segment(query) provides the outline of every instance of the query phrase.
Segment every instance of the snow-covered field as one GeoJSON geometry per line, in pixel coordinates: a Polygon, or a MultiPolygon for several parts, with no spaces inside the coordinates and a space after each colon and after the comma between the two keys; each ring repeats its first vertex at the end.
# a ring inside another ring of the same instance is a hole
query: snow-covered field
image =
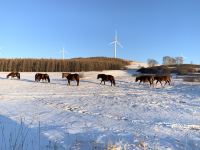
{"type": "Polygon", "coordinates": [[[0,150],[19,149],[38,150],[53,149],[80,150],[119,149],[124,149],[128,150],[137,149],[161,149],[200,150],[200,84],[196,83],[188,83],[178,79],[173,79],[172,84],[162,87],[159,85],[153,88],[146,84],[139,85],[135,82],[135,78],[131,76],[130,72],[122,71],[104,71],[104,73],[115,75],[116,81],[116,87],[111,87],[109,82],[104,85],[99,85],[100,81],[95,78],[99,72],[86,72],[80,82],[80,86],[77,87],[74,81],[71,86],[67,86],[66,79],[61,79],[61,73],[49,73],[51,79],[51,83],[38,83],[34,82],[34,77],[35,73],[21,73],[21,80],[13,80],[5,78],[8,73],[0,72],[0,150]]]}

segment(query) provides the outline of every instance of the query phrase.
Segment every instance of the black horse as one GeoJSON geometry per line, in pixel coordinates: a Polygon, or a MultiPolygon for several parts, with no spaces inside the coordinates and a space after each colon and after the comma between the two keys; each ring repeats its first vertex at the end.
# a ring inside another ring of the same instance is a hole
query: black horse
{"type": "Polygon", "coordinates": [[[79,74],[75,74],[77,73],[73,74],[69,73],[66,78],[67,78],[68,82],[68,85],[70,85],[70,81],[75,81],[76,79],[77,85],[78,87],[79,85],[79,81],[80,79],[79,74]]]}
{"type": "Polygon", "coordinates": [[[48,74],[36,73],[35,76],[35,81],[40,82],[41,78],[44,82],[44,80],[49,82],[50,84],[50,79],[48,74]]]}
{"type": "Polygon", "coordinates": [[[105,86],[105,81],[110,81],[111,83],[111,87],[113,83],[114,87],[115,85],[115,80],[113,76],[111,75],[102,74],[98,74],[97,77],[97,79],[101,78],[101,82],[100,85],[103,81],[105,86]]]}
{"type": "Polygon", "coordinates": [[[150,86],[154,86],[153,82],[154,80],[154,76],[152,75],[139,75],[141,76],[137,76],[135,80],[135,82],[140,81],[139,84],[142,82],[145,83],[145,82],[149,82],[150,86]]]}
{"type": "Polygon", "coordinates": [[[16,78],[20,79],[20,73],[18,72],[12,72],[8,74],[7,77],[8,79],[11,75],[12,80],[14,77],[18,77],[16,78]]]}

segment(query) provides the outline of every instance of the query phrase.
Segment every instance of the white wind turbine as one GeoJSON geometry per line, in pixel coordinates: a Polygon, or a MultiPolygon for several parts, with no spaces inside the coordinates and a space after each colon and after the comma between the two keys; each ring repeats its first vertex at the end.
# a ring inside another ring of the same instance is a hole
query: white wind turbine
{"type": "Polygon", "coordinates": [[[65,54],[66,52],[63,47],[61,51],[60,51],[62,54],[62,58],[64,61],[65,58],[65,54]]]}
{"type": "Polygon", "coordinates": [[[122,49],[123,47],[118,40],[117,32],[115,32],[115,37],[114,41],[109,44],[115,45],[114,46],[114,58],[118,57],[116,56],[117,54],[117,46],[120,46],[122,49]]]}

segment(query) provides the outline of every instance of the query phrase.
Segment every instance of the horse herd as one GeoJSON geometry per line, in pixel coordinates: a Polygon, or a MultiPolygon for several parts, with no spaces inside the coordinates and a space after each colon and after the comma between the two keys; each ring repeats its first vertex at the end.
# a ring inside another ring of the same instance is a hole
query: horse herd
{"type": "Polygon", "coordinates": [[[171,80],[171,76],[169,75],[139,75],[141,76],[137,76],[135,80],[135,82],[139,81],[139,84],[143,82],[143,83],[148,82],[149,82],[150,86],[154,86],[154,81],[156,81],[156,86],[159,81],[162,87],[162,81],[164,81],[166,86],[167,82],[170,86],[171,80]]]}
{"type": "MultiPolygon", "coordinates": [[[[139,84],[142,83],[149,82],[150,86],[154,86],[154,82],[155,80],[157,85],[158,81],[161,85],[162,87],[162,83],[164,80],[165,84],[164,84],[165,86],[168,82],[169,86],[171,81],[171,76],[169,75],[140,75],[136,77],[135,82],[138,82],[139,80],[139,84]]],[[[75,81],[77,82],[77,86],[79,86],[80,76],[79,74],[75,73],[74,74],[70,73],[62,73],[62,78],[66,78],[68,81],[68,85],[70,85],[70,81],[75,81]]],[[[113,84],[114,86],[116,85],[114,77],[115,76],[103,74],[98,74],[97,77],[97,79],[101,79],[100,85],[103,82],[105,86],[105,82],[107,81],[110,81],[112,87],[113,84]]],[[[46,72],[45,74],[41,73],[36,73],[35,76],[35,82],[40,82],[42,80],[43,82],[46,81],[50,83],[50,78],[48,74],[46,72]]],[[[7,78],[12,77],[10,78],[18,77],[16,78],[20,79],[20,73],[18,72],[12,72],[7,75],[7,78]]]]}

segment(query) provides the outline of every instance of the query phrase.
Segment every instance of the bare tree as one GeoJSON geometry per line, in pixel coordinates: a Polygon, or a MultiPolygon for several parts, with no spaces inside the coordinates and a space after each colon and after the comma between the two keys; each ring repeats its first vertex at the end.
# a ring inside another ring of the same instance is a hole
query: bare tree
{"type": "Polygon", "coordinates": [[[147,62],[149,67],[152,67],[158,65],[158,62],[154,59],[148,59],[147,62]]]}
{"type": "Polygon", "coordinates": [[[176,64],[183,64],[184,60],[183,61],[183,57],[175,57],[176,60],[176,64]]]}
{"type": "Polygon", "coordinates": [[[163,59],[163,65],[169,65],[176,64],[176,59],[172,57],[168,56],[164,56],[163,59]]]}

